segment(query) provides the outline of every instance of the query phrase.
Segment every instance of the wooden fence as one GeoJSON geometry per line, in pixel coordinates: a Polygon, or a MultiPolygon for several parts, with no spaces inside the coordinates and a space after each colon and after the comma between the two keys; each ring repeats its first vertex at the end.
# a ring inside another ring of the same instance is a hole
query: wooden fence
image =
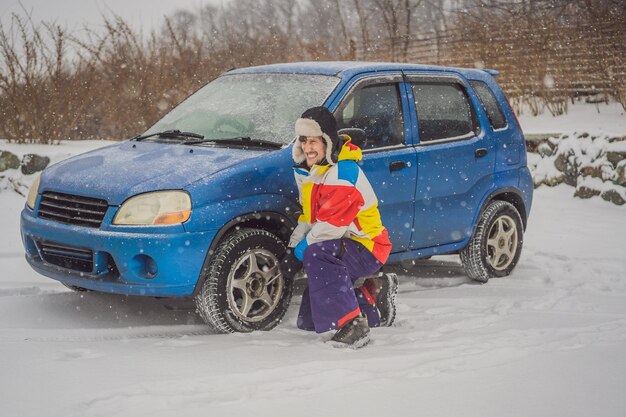
{"type": "Polygon", "coordinates": [[[356,55],[357,59],[380,61],[391,61],[450,66],[488,68],[500,71],[499,83],[511,99],[533,97],[544,101],[550,111],[561,112],[560,106],[567,106],[567,100],[583,95],[605,100],[611,97],[626,105],[626,30],[615,25],[601,28],[586,26],[523,29],[515,28],[501,28],[490,32],[486,29],[459,29],[436,33],[430,33],[408,39],[390,39],[365,48],[357,45],[356,55]]]}

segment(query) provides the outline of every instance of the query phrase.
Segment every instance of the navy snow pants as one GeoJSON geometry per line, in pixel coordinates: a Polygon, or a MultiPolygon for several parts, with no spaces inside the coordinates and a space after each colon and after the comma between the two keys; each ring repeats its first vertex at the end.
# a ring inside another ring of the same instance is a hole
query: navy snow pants
{"type": "Polygon", "coordinates": [[[314,330],[319,333],[340,328],[362,312],[367,318],[370,327],[377,327],[380,323],[379,313],[375,305],[375,294],[372,294],[373,285],[367,285],[354,289],[353,284],[357,279],[374,274],[379,271],[382,265],[369,250],[359,243],[350,239],[336,239],[313,244],[308,246],[304,252],[303,261],[304,267],[308,277],[308,287],[304,292],[297,322],[298,328],[306,330],[314,330]]]}

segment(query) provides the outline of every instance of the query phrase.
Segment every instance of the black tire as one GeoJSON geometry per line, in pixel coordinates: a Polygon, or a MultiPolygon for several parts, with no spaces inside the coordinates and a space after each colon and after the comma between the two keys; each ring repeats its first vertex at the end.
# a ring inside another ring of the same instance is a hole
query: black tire
{"type": "Polygon", "coordinates": [[[73,291],[78,292],[87,292],[91,291],[91,290],[81,287],[62,283],[65,287],[73,291]]]}
{"type": "Polygon", "coordinates": [[[487,282],[490,278],[508,276],[515,267],[521,254],[523,242],[523,227],[521,217],[518,211],[511,203],[504,201],[492,201],[481,214],[475,231],[467,246],[459,253],[465,272],[470,278],[479,282],[487,282]]]}
{"type": "Polygon", "coordinates": [[[289,305],[292,293],[292,280],[284,278],[280,268],[280,262],[286,250],[284,243],[274,234],[259,229],[243,228],[228,235],[221,241],[203,269],[203,284],[195,299],[197,311],[206,323],[219,333],[246,332],[257,330],[272,330],[281,320],[289,305]]]}

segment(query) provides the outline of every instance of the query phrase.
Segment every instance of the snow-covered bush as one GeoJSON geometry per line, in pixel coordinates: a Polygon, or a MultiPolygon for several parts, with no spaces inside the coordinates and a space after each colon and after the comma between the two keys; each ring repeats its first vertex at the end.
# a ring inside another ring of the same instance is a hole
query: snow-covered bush
{"type": "Polygon", "coordinates": [[[564,134],[558,137],[550,137],[529,148],[535,152],[529,153],[529,166],[533,175],[535,187],[543,185],[554,186],[563,183],[576,187],[575,196],[581,198],[588,198],[600,196],[607,201],[620,205],[626,204],[626,137],[609,137],[605,135],[595,136],[584,133],[564,134]]]}

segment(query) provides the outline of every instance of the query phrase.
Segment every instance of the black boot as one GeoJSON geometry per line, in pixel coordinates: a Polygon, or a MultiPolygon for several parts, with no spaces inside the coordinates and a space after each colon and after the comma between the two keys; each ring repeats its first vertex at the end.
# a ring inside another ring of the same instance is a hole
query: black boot
{"type": "Polygon", "coordinates": [[[380,316],[380,327],[388,327],[392,325],[395,319],[396,313],[396,307],[395,300],[398,289],[398,278],[396,274],[392,273],[384,273],[381,277],[377,278],[379,286],[378,294],[376,302],[376,307],[378,308],[380,316]]]}
{"type": "Polygon", "coordinates": [[[370,340],[369,335],[370,331],[367,319],[363,317],[358,316],[346,324],[337,331],[331,340],[336,347],[347,347],[357,349],[368,344],[370,340]]]}

